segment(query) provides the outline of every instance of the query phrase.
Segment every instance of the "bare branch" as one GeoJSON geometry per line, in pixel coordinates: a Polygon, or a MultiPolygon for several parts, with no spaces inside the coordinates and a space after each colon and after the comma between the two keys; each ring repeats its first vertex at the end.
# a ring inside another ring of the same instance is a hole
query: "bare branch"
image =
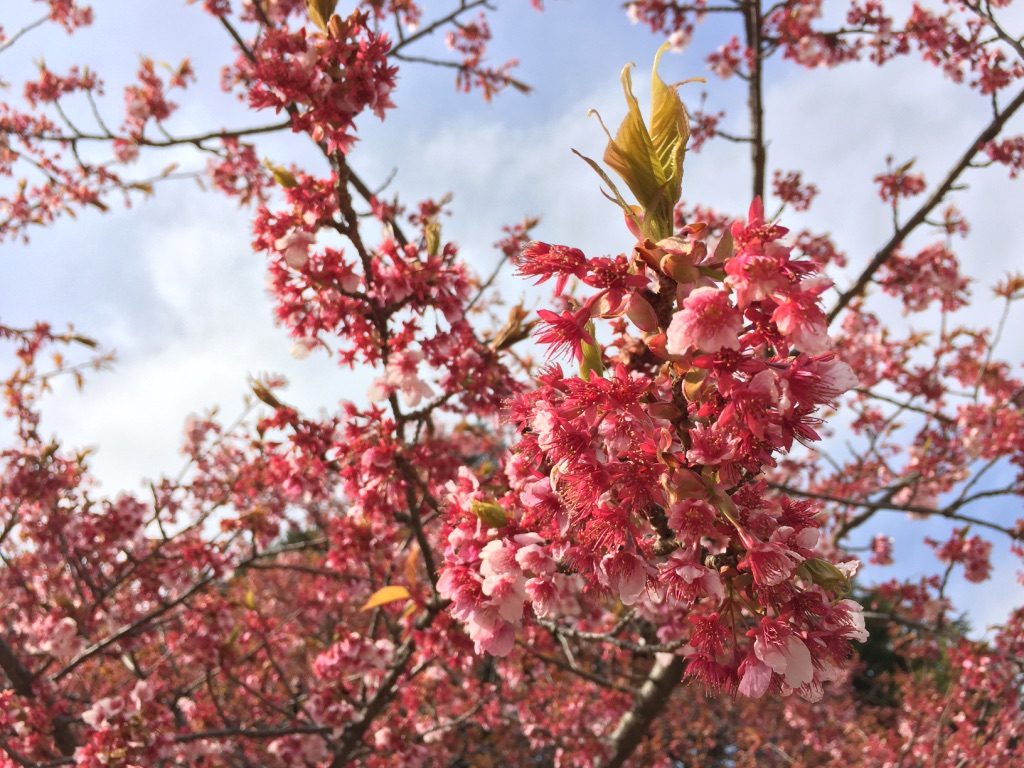
{"type": "Polygon", "coordinates": [[[7,40],[0,45],[0,53],[4,52],[11,47],[20,39],[28,33],[44,24],[49,18],[48,14],[30,23],[15,33],[7,40]]]}
{"type": "Polygon", "coordinates": [[[602,768],[621,768],[637,748],[652,723],[664,709],[681,678],[685,665],[683,657],[672,654],[662,654],[657,656],[646,680],[637,693],[635,706],[624,714],[608,739],[612,752],[610,758],[602,764],[602,768]]]}

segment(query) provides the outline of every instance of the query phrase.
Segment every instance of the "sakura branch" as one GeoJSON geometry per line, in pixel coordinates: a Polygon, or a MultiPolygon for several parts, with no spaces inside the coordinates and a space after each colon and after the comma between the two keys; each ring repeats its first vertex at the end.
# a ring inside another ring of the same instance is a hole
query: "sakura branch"
{"type": "MultiPolygon", "coordinates": [[[[0,237],[17,237],[86,206],[106,211],[113,195],[151,194],[125,172],[142,154],[192,147],[216,190],[252,208],[252,249],[263,258],[275,318],[293,338],[295,356],[324,355],[339,364],[338,406],[313,416],[293,406],[280,376],[254,378],[240,418],[224,423],[214,410],[186,420],[181,473],[145,483],[143,493],[104,494],[89,473],[89,455],[45,434],[41,412],[64,373],[79,382],[110,359],[76,330],[0,326],[15,368],[3,384],[11,433],[0,455],[0,665],[0,766],[363,766],[497,763],[571,765],[832,765],[1020,762],[1022,615],[1018,608],[984,640],[970,639],[951,599],[955,579],[986,583],[998,566],[989,533],[999,533],[1020,556],[1023,525],[1011,503],[1020,499],[1024,385],[1006,351],[1024,279],[1010,274],[993,287],[1003,318],[993,331],[964,320],[973,285],[958,261],[969,223],[949,202],[968,176],[979,184],[999,164],[1017,170],[1018,144],[1004,134],[1019,113],[1020,45],[991,4],[945,2],[895,21],[879,3],[853,4],[839,28],[825,25],[819,3],[631,1],[628,12],[681,46],[699,32],[728,33],[707,48],[710,73],[745,81],[750,136],[723,133],[715,83],[698,110],[686,110],[684,73],[659,50],[651,76],[652,114],[640,110],[628,66],[621,75],[626,114],[598,159],[584,158],[628,231],[630,248],[603,253],[534,239],[535,219],[503,231],[489,276],[475,276],[444,228],[450,196],[410,203],[357,174],[360,136],[390,114],[398,67],[419,60],[456,70],[456,85],[490,97],[518,80],[486,59],[491,3],[467,0],[440,5],[434,17],[410,0],[363,0],[340,11],[333,0],[204,0],[232,58],[222,81],[254,114],[237,128],[176,129],[176,102],[196,96],[192,66],[143,60],[116,119],[92,69],[40,70],[0,111],[0,171],[13,179],[0,197],[0,237]],[[895,216],[892,241],[878,250],[827,316],[828,273],[848,258],[830,235],[781,225],[814,205],[827,181],[767,165],[773,122],[763,94],[783,62],[806,67],[915,56],[984,96],[982,130],[936,186],[896,159],[877,178],[881,217],[895,216]],[[745,217],[698,206],[703,190],[683,187],[683,158],[715,137],[750,145],[752,200],[745,217]],[[883,510],[925,519],[923,548],[939,572],[886,581],[875,570],[906,556],[907,541],[887,535],[883,510]],[[308,165],[259,153],[262,140],[280,131],[293,133],[315,150],[308,165]],[[506,262],[544,293],[510,308],[502,305],[496,278],[506,262]],[[369,392],[351,392],[352,368],[371,371],[369,392]],[[452,59],[417,50],[443,33],[452,59]],[[882,300],[905,312],[906,322],[889,321],[882,300]],[[854,579],[862,551],[873,576],[854,579]],[[909,250],[931,228],[937,240],[909,250]]],[[[48,0],[49,18],[71,31],[92,15],[71,0],[48,0]]]]}

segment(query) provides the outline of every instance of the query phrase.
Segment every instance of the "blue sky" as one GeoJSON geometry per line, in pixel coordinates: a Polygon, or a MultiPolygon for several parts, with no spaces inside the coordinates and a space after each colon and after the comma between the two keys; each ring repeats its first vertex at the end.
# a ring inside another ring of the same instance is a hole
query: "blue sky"
{"type": "MultiPolygon", "coordinates": [[[[29,245],[3,245],[0,314],[5,322],[68,321],[118,351],[117,371],[93,377],[84,395],[59,387],[47,407],[45,426],[73,445],[100,445],[91,463],[105,491],[140,489],[140,478],[177,471],[181,425],[188,414],[216,405],[229,420],[240,408],[250,374],[281,371],[290,379],[289,399],[311,413],[363,394],[371,378],[364,372],[342,371],[320,356],[297,362],[286,334],[274,326],[263,284],[263,259],[249,250],[249,213],[216,195],[199,193],[191,182],[168,183],[149,201],[105,215],[90,211],[33,234],[29,245]]],[[[661,40],[627,21],[618,0],[549,0],[546,13],[535,13],[526,0],[501,0],[493,18],[493,59],[520,58],[519,76],[535,87],[530,96],[509,91],[490,104],[455,92],[448,70],[403,67],[395,99],[399,107],[383,123],[367,116],[350,162],[371,185],[399,169],[392,186],[408,202],[453,191],[452,215],[444,229],[481,273],[490,271],[501,226],[533,213],[544,216],[537,237],[579,246],[589,254],[615,253],[631,245],[617,211],[602,198],[592,172],[570,152],[571,146],[599,158],[605,140],[587,110],[594,106],[614,125],[623,111],[617,76],[624,62],[636,61],[641,92],[649,63],[661,40]]],[[[988,118],[984,100],[950,85],[935,70],[913,63],[896,63],[882,70],[860,63],[832,71],[771,66],[766,91],[770,168],[801,169],[822,191],[808,214],[786,214],[784,224],[832,232],[856,267],[866,262],[891,231],[888,216],[870,183],[890,152],[899,160],[917,157],[917,167],[933,182],[988,118]]],[[[227,37],[217,23],[181,0],[94,0],[97,24],[69,38],[57,30],[40,30],[0,58],[3,79],[18,83],[42,56],[53,69],[86,62],[107,80],[107,114],[120,114],[120,88],[128,81],[142,52],[171,63],[190,55],[201,82],[176,98],[184,105],[169,125],[174,134],[258,123],[217,88],[219,66],[230,58],[227,37]]],[[[1007,269],[1022,267],[1021,188],[997,170],[969,178],[973,187],[956,200],[974,226],[959,254],[978,280],[977,297],[1007,269]]],[[[750,183],[746,148],[719,141],[687,158],[685,198],[736,212],[746,209],[750,183]]],[[[996,620],[1024,596],[1015,578],[1016,565],[1002,546],[997,580],[977,587],[956,580],[950,592],[980,626],[996,620]]],[[[663,74],[670,82],[704,74],[703,55],[730,35],[728,23],[716,17],[700,29],[691,48],[663,60],[663,74]]],[[[873,528],[896,536],[898,555],[919,551],[926,527],[894,513],[880,513],[873,528]]],[[[711,81],[708,104],[730,112],[725,128],[743,134],[743,93],[738,83],[711,81]]],[[[284,136],[261,142],[260,153],[276,160],[318,161],[301,143],[284,136]]],[[[9,30],[37,15],[39,6],[29,0],[5,0],[1,21],[9,30]]],[[[202,162],[186,151],[147,155],[139,175],[158,170],[174,159],[191,168],[202,162]]],[[[908,557],[895,569],[873,569],[878,578],[935,568],[929,557],[908,557]]],[[[537,296],[507,273],[500,282],[509,301],[537,296]]],[[[982,299],[968,312],[972,321],[993,324],[997,304],[982,299]]],[[[1024,358],[1024,338],[1011,334],[1000,351],[1009,360],[1024,358]]],[[[1020,516],[1020,503],[994,505],[988,514],[1020,516]]],[[[698,100],[702,85],[684,87],[683,99],[698,100]]],[[[426,15],[454,4],[430,0],[426,15]]],[[[833,275],[841,287],[849,282],[853,271],[833,275]]],[[[437,40],[427,42],[421,53],[441,50],[437,40]]]]}

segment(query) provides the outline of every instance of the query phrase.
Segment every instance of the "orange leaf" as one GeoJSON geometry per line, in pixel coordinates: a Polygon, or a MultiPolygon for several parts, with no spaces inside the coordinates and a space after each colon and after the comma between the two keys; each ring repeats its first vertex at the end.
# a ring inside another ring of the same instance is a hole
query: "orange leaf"
{"type": "Polygon", "coordinates": [[[367,601],[360,610],[366,611],[392,602],[411,598],[407,587],[395,585],[390,585],[377,590],[367,601]]]}

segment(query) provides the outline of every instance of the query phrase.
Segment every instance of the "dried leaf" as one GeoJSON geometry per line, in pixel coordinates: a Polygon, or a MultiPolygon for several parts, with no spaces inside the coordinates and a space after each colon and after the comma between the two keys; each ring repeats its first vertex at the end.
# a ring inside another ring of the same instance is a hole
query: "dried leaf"
{"type": "Polygon", "coordinates": [[[360,609],[364,611],[373,609],[389,603],[405,600],[410,598],[410,593],[406,587],[398,585],[390,585],[377,590],[360,609]]]}
{"type": "Polygon", "coordinates": [[[693,368],[685,375],[683,386],[683,392],[684,396],[688,402],[693,402],[697,399],[704,384],[707,374],[707,370],[698,368],[693,368]]]}
{"type": "Polygon", "coordinates": [[[734,251],[734,242],[730,231],[727,229],[718,243],[715,249],[713,258],[715,262],[720,263],[732,258],[734,251]]]}

